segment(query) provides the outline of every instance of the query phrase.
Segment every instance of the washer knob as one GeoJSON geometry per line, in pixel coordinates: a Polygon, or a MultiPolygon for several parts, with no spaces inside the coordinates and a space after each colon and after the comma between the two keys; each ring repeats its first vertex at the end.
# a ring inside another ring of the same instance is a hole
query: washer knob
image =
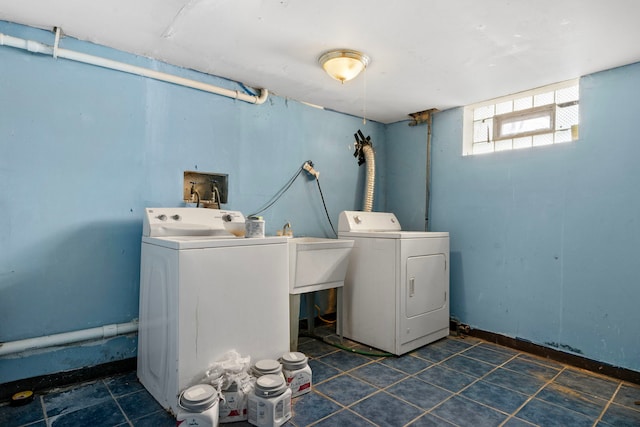
{"type": "Polygon", "coordinates": [[[166,221],[167,220],[167,216],[163,214],[160,215],[156,217],[162,221],[166,221]]]}
{"type": "Polygon", "coordinates": [[[357,215],[354,218],[354,220],[356,224],[360,224],[362,221],[361,217],[357,215]]]}
{"type": "Polygon", "coordinates": [[[396,222],[395,218],[391,218],[391,220],[389,220],[393,223],[397,223],[396,222]]]}
{"type": "Polygon", "coordinates": [[[181,220],[181,219],[180,215],[176,214],[171,217],[172,219],[177,221],[181,220]]]}

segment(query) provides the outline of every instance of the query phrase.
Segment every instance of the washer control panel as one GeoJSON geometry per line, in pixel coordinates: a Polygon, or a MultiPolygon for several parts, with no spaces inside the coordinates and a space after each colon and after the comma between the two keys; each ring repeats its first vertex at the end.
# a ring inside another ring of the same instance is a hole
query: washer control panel
{"type": "Polygon", "coordinates": [[[243,213],[236,211],[229,211],[216,209],[200,208],[185,208],[146,208],[143,223],[143,236],[155,237],[178,236],[216,236],[231,235],[226,230],[225,223],[238,223],[244,225],[245,219],[243,213]]]}

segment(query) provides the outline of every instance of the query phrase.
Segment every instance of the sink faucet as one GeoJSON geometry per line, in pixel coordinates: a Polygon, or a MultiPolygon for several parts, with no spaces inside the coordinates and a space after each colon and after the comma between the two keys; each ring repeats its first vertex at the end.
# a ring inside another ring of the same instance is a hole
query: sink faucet
{"type": "Polygon", "coordinates": [[[291,225],[289,221],[287,221],[284,225],[282,229],[282,235],[287,236],[292,236],[293,234],[291,227],[291,225]]]}

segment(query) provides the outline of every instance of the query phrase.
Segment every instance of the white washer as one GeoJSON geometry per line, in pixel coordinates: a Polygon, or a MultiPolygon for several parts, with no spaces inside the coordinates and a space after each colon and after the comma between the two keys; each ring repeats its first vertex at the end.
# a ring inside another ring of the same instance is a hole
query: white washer
{"type": "Polygon", "coordinates": [[[244,217],[240,212],[189,208],[147,208],[145,212],[141,253],[141,274],[137,371],[140,381],[163,407],[177,413],[179,393],[204,375],[211,363],[220,359],[230,350],[235,350],[243,356],[251,356],[251,360],[276,359],[289,350],[288,250],[286,237],[245,238],[236,237],[227,230],[243,228],[244,217]]]}
{"type": "Polygon", "coordinates": [[[401,231],[401,226],[393,213],[345,211],[339,215],[338,237],[355,240],[343,289],[344,336],[353,340],[396,355],[400,355],[447,336],[449,332],[449,232],[425,232],[401,231]]]}

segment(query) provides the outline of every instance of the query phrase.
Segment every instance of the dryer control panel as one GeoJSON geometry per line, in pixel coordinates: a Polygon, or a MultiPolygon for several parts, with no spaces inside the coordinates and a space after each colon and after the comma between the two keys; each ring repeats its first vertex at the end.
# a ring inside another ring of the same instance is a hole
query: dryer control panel
{"type": "Polygon", "coordinates": [[[377,212],[349,211],[342,211],[339,217],[338,231],[342,232],[363,231],[400,231],[401,227],[399,222],[393,213],[377,212]]]}

